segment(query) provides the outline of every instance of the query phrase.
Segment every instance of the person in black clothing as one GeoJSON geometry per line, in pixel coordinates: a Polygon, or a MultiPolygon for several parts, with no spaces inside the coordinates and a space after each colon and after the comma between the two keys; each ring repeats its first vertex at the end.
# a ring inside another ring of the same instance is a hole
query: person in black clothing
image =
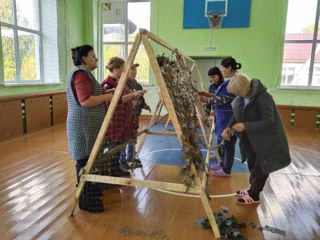
{"type": "Polygon", "coordinates": [[[250,204],[259,203],[260,200],[259,195],[262,191],[270,173],[288,166],[291,162],[288,144],[285,131],[274,101],[270,93],[268,93],[266,88],[257,78],[250,81],[248,77],[242,74],[236,73],[226,89],[237,96],[232,103],[233,116],[220,136],[224,138],[229,138],[232,128],[240,134],[240,148],[242,161],[247,161],[250,173],[250,188],[246,190],[241,190],[237,191],[237,195],[241,197],[236,201],[240,204],[250,204]]]}

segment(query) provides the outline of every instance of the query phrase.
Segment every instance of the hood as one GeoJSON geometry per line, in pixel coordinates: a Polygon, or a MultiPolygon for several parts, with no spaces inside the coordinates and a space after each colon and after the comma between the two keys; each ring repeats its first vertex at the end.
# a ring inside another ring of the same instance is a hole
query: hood
{"type": "Polygon", "coordinates": [[[253,90],[252,94],[251,94],[250,98],[254,98],[261,94],[262,93],[266,92],[267,88],[263,85],[259,79],[257,79],[253,78],[250,83],[250,85],[253,90]]]}

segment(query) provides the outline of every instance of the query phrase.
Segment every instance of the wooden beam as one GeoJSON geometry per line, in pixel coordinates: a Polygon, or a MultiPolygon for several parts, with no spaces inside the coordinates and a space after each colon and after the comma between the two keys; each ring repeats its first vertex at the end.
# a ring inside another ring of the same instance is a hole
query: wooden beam
{"type": "Polygon", "coordinates": [[[148,31],[145,29],[140,29],[140,34],[146,34],[148,37],[150,39],[162,46],[172,51],[174,51],[178,53],[179,55],[183,56],[183,57],[191,62],[195,63],[196,61],[188,56],[181,52],[176,48],[175,48],[168,43],[164,41],[152,33],[148,31]]]}
{"type": "Polygon", "coordinates": [[[82,178],[86,181],[104,183],[120,185],[129,186],[146,187],[156,189],[160,189],[170,191],[187,193],[198,194],[200,193],[200,188],[198,187],[188,187],[182,184],[176,183],[164,182],[158,181],[144,180],[127,178],[117,177],[105,176],[90,174],[83,174],[81,178],[82,178]]]}
{"type": "Polygon", "coordinates": [[[172,102],[168,91],[166,86],[158,64],[156,58],[155,54],[150,43],[147,35],[146,34],[142,34],[141,38],[143,43],[150,62],[150,64],[152,68],[159,87],[163,103],[167,110],[171,119],[175,129],[181,146],[183,145],[181,141],[182,131],[180,124],[179,124],[177,116],[172,102]]]}

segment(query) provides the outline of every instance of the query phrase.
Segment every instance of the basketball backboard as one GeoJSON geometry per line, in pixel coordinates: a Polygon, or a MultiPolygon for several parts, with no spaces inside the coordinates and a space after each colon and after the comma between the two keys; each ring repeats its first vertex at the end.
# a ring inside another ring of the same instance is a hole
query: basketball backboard
{"type": "Polygon", "coordinates": [[[249,27],[250,17],[250,10],[251,0],[184,0],[184,11],[183,28],[187,29],[194,28],[209,28],[207,16],[207,11],[224,11],[224,17],[223,22],[221,28],[238,28],[249,27]]]}

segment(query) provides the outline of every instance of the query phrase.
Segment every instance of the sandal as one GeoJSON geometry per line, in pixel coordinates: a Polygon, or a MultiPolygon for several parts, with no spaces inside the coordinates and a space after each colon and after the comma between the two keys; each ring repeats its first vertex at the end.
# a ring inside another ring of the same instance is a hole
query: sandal
{"type": "Polygon", "coordinates": [[[250,189],[245,189],[247,190],[240,190],[236,191],[236,195],[240,196],[241,197],[248,195],[249,195],[249,191],[248,190],[250,189]]]}
{"type": "Polygon", "coordinates": [[[260,200],[255,200],[251,197],[249,196],[251,195],[246,195],[242,197],[238,199],[237,198],[237,203],[245,205],[253,204],[257,204],[260,203],[260,200]]]}

